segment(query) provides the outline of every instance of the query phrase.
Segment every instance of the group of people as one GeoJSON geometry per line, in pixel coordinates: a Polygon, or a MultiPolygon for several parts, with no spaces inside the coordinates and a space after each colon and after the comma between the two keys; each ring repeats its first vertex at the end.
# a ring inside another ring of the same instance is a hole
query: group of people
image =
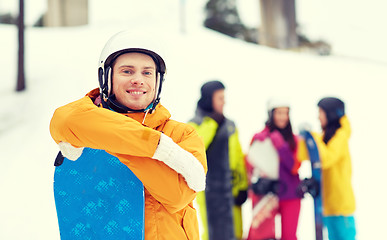
{"type": "MultiPolygon", "coordinates": [[[[247,199],[247,191],[252,202],[252,219],[247,240],[267,240],[276,239],[275,218],[277,214],[281,216],[281,240],[296,240],[298,223],[302,199],[305,192],[300,190],[304,182],[300,178],[298,172],[302,162],[309,159],[309,154],[304,139],[293,132],[289,115],[290,109],[289,103],[283,99],[277,98],[270,99],[267,104],[267,120],[262,131],[256,133],[253,137],[247,154],[243,155],[238,139],[238,132],[234,123],[223,116],[224,96],[224,85],[219,81],[211,81],[204,84],[201,89],[201,97],[197,105],[196,115],[190,122],[205,141],[208,167],[205,192],[199,194],[197,199],[204,228],[202,239],[242,239],[242,225],[240,207],[247,199]]],[[[312,133],[317,146],[321,160],[322,178],[321,189],[314,189],[314,193],[320,192],[323,200],[324,225],[327,227],[329,239],[355,239],[356,231],[354,216],[355,206],[355,200],[351,182],[351,161],[349,149],[349,139],[351,131],[349,121],[345,114],[344,102],[338,98],[326,97],[318,102],[320,120],[322,133],[312,133]]],[[[320,188],[320,184],[315,184],[313,188],[320,188]]]]}
{"type": "MultiPolygon", "coordinates": [[[[264,200],[273,207],[267,212],[281,215],[281,240],[297,240],[296,235],[302,195],[297,191],[302,181],[299,177],[298,170],[303,160],[310,159],[302,138],[294,134],[289,116],[290,107],[287,102],[274,99],[268,102],[268,117],[263,130],[255,134],[251,142],[248,153],[243,153],[235,123],[224,115],[225,87],[221,81],[210,81],[201,86],[201,94],[194,117],[187,124],[172,120],[169,111],[160,104],[160,96],[166,70],[166,64],[161,53],[149,46],[134,42],[130,32],[125,31],[112,36],[101,53],[99,70],[99,88],[91,91],[84,97],[57,109],[50,123],[51,134],[65,158],[76,160],[73,156],[83,147],[101,149],[116,157],[134,173],[144,185],[145,205],[145,239],[167,240],[240,240],[243,236],[242,212],[241,207],[250,197],[253,208],[264,200]],[[193,201],[197,202],[203,232],[199,235],[199,225],[193,201]]],[[[348,143],[351,131],[349,121],[345,114],[344,104],[339,98],[324,98],[318,103],[322,134],[313,133],[321,158],[323,181],[321,190],[324,212],[324,223],[328,230],[329,239],[355,239],[356,234],[354,217],[355,203],[351,182],[351,162],[348,143]]],[[[259,219],[253,218],[247,240],[275,239],[274,218],[259,219]]]]}

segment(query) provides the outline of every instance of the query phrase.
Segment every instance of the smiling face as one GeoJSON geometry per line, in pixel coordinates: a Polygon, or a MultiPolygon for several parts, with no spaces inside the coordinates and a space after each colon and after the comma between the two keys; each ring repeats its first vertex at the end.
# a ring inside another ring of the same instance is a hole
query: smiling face
{"type": "Polygon", "coordinates": [[[279,128],[279,129],[283,129],[288,125],[289,121],[289,108],[287,107],[277,107],[279,108],[275,108],[273,112],[273,118],[275,126],[279,128]]]}
{"type": "Polygon", "coordinates": [[[134,110],[138,110],[145,109],[153,101],[155,96],[156,78],[157,73],[156,70],[156,66],[152,58],[145,54],[134,52],[120,55],[115,61],[113,65],[113,74],[112,78],[113,88],[113,92],[115,95],[118,102],[125,106],[134,110]]]}

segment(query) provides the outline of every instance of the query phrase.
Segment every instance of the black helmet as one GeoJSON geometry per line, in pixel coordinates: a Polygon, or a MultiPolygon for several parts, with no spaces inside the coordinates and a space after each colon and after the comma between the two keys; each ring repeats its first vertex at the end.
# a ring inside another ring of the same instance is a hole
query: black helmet
{"type": "Polygon", "coordinates": [[[320,100],[317,105],[322,109],[325,111],[327,118],[328,122],[331,122],[339,120],[341,117],[345,115],[345,106],[343,101],[337,98],[333,97],[327,97],[320,100]]]}
{"type": "Polygon", "coordinates": [[[198,102],[198,106],[203,110],[207,111],[208,112],[213,112],[212,98],[215,91],[221,89],[225,89],[225,87],[222,82],[216,80],[214,81],[210,81],[205,83],[201,88],[201,97],[198,102]]]}

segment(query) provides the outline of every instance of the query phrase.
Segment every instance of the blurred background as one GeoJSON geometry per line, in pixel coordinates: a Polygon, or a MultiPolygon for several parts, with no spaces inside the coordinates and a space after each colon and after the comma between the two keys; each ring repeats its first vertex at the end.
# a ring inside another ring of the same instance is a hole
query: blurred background
{"type": "MultiPolygon", "coordinates": [[[[296,131],[299,124],[308,122],[314,130],[319,131],[316,103],[324,96],[335,96],[344,100],[348,116],[352,124],[351,148],[353,167],[353,183],[357,204],[356,218],[359,239],[382,239],[384,235],[384,218],[387,213],[384,203],[387,195],[382,189],[387,161],[385,149],[387,131],[385,125],[386,114],[387,46],[387,34],[385,30],[387,2],[382,0],[192,0],[137,1],[133,0],[36,0],[32,1],[14,0],[0,0],[0,160],[0,239],[59,239],[52,185],[54,169],[53,162],[58,150],[49,133],[50,119],[56,108],[85,95],[89,90],[98,87],[97,64],[100,51],[109,37],[120,30],[129,29],[136,35],[144,31],[153,32],[156,40],[162,42],[168,70],[161,101],[170,111],[174,119],[185,123],[193,116],[202,84],[209,80],[219,79],[226,84],[226,116],[235,121],[238,128],[243,149],[247,152],[252,135],[262,128],[267,117],[266,102],[270,97],[281,96],[291,101],[291,121],[296,131]]],[[[314,239],[313,202],[308,196],[303,199],[298,234],[300,240],[314,239]]],[[[244,204],[244,225],[247,232],[249,227],[251,202],[244,204]]],[[[310,166],[303,164],[300,176],[310,176],[310,166]]]]}

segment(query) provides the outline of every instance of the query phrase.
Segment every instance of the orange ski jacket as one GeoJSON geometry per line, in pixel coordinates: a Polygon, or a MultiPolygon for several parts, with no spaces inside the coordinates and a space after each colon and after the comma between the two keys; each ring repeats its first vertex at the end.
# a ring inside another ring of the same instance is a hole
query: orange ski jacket
{"type": "MultiPolygon", "coordinates": [[[[145,240],[194,240],[199,239],[199,231],[196,211],[193,206],[193,201],[197,194],[194,190],[190,189],[184,177],[162,162],[151,158],[154,154],[160,139],[161,132],[168,136],[183,149],[193,154],[203,167],[205,172],[207,172],[206,156],[204,143],[193,128],[187,124],[171,120],[169,111],[159,104],[153,114],[137,113],[121,114],[95,105],[94,101],[99,95],[99,89],[94,89],[82,98],[59,108],[55,111],[50,124],[50,132],[56,143],[63,142],[69,143],[75,147],[86,147],[104,150],[120,159],[143,183],[145,196],[145,240]]],[[[188,161],[186,168],[190,168],[188,161]]]]}

